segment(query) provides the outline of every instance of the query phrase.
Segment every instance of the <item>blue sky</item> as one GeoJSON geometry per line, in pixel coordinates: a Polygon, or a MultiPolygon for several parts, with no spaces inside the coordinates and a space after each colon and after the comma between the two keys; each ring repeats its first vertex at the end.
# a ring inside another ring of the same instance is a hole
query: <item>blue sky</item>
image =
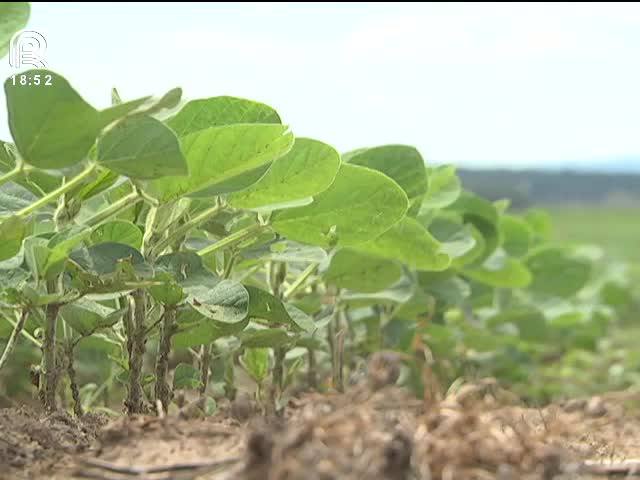
{"type": "MultiPolygon", "coordinates": [[[[148,94],[161,94],[175,86],[182,86],[188,99],[226,94],[256,99],[274,106],[297,135],[314,137],[343,150],[390,143],[417,145],[428,162],[510,167],[576,165],[593,160],[640,156],[640,4],[383,4],[216,4],[162,3],[148,4],[34,3],[29,28],[44,34],[48,43],[47,59],[49,68],[66,76],[85,98],[97,107],[108,106],[111,86],[117,86],[125,100],[148,94]]],[[[0,106],[0,138],[8,138],[4,98],[0,106]]],[[[15,72],[4,58],[0,63],[2,79],[15,72]]]]}

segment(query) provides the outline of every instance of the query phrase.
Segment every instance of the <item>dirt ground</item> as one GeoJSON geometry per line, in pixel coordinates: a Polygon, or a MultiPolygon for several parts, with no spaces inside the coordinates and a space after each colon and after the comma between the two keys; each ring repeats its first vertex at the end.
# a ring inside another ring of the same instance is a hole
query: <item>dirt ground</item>
{"type": "MultiPolygon", "coordinates": [[[[214,417],[200,418],[138,416],[110,421],[90,415],[78,420],[63,413],[43,417],[26,409],[0,409],[0,479],[60,480],[79,478],[109,479],[310,480],[351,479],[479,479],[567,479],[608,478],[596,473],[597,464],[640,458],[640,394],[626,392],[534,409],[504,403],[488,383],[466,387],[442,401],[427,402],[416,399],[400,389],[387,386],[375,392],[360,386],[344,394],[307,394],[290,401],[283,417],[267,421],[251,411],[255,408],[245,400],[222,408],[214,417]],[[585,466],[583,460],[595,461],[596,465],[585,466]]],[[[633,474],[634,464],[624,463],[621,474],[633,474]]]]}

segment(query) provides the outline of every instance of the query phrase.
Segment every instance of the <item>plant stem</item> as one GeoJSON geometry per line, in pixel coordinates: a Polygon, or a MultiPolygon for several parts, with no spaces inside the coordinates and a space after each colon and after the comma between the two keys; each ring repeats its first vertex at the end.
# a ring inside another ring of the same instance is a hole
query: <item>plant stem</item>
{"type": "Polygon", "coordinates": [[[159,254],[172,244],[177,239],[185,235],[190,231],[213,217],[222,210],[222,206],[219,204],[203,211],[188,221],[176,228],[171,229],[168,235],[162,239],[155,245],[151,248],[154,254],[159,254]]]}
{"type": "Polygon", "coordinates": [[[283,296],[284,300],[287,300],[293,296],[304,284],[309,277],[315,272],[318,267],[317,262],[308,266],[285,292],[283,296]]]}
{"type": "Polygon", "coordinates": [[[176,310],[174,306],[165,307],[163,314],[160,335],[160,340],[156,366],[155,398],[160,401],[166,413],[172,396],[172,390],[167,379],[169,368],[169,356],[171,349],[171,339],[174,332],[174,324],[176,316],[176,310]]]}
{"type": "Polygon", "coordinates": [[[70,341],[67,350],[67,375],[70,383],[70,387],[73,401],[73,409],[75,416],[79,418],[83,416],[84,414],[82,407],[79,389],[76,379],[76,372],[74,366],[74,348],[75,344],[70,341]]]}
{"type": "MultiPolygon", "coordinates": [[[[45,323],[44,336],[42,346],[42,371],[43,381],[41,381],[41,390],[40,394],[43,405],[46,411],[51,412],[56,411],[56,396],[58,375],[56,359],[56,335],[59,304],[55,303],[50,303],[45,308],[45,323]]],[[[57,279],[47,281],[47,293],[54,294],[57,289],[57,279]]]]}
{"type": "Polygon", "coordinates": [[[260,232],[264,229],[264,225],[254,224],[237,231],[221,240],[213,244],[198,251],[197,255],[204,256],[240,242],[260,232]]]}
{"type": "Polygon", "coordinates": [[[0,177],[0,186],[11,181],[22,173],[23,169],[19,166],[16,166],[14,169],[1,176],[0,177]]]}
{"type": "Polygon", "coordinates": [[[208,385],[210,364],[211,356],[212,345],[211,344],[207,345],[202,345],[200,355],[200,365],[201,385],[199,390],[199,394],[201,398],[205,396],[206,390],[208,385]]]}
{"type": "MultiPolygon", "coordinates": [[[[18,333],[20,333],[36,347],[41,350],[43,344],[34,337],[27,331],[23,329],[18,333]]],[[[11,320],[10,318],[4,317],[3,317],[7,322],[15,328],[18,325],[18,321],[11,320]]]]}
{"type": "Polygon", "coordinates": [[[317,375],[316,358],[314,349],[309,348],[307,352],[308,360],[308,386],[312,389],[317,390],[317,375]]]}
{"type": "Polygon", "coordinates": [[[36,201],[32,204],[17,212],[16,215],[20,217],[24,217],[36,211],[42,207],[57,200],[62,195],[71,190],[92,174],[97,165],[93,163],[88,166],[79,174],[67,182],[36,201]]]}
{"type": "Polygon", "coordinates": [[[145,413],[144,396],[142,385],[142,376],[143,362],[145,351],[146,337],[145,335],[146,331],[144,323],[146,310],[145,299],[146,301],[144,290],[137,290],[132,293],[132,297],[134,306],[130,327],[131,331],[131,335],[127,342],[130,349],[129,356],[129,386],[127,399],[125,401],[125,406],[129,414],[136,414],[145,413]]]}
{"type": "Polygon", "coordinates": [[[143,199],[136,190],[123,197],[104,209],[84,221],[84,224],[90,227],[96,226],[115,215],[135,205],[143,199]]]}
{"type": "Polygon", "coordinates": [[[24,328],[29,312],[28,308],[23,308],[20,317],[13,330],[3,352],[2,357],[0,357],[0,370],[1,370],[16,345],[18,336],[20,335],[24,328]]]}

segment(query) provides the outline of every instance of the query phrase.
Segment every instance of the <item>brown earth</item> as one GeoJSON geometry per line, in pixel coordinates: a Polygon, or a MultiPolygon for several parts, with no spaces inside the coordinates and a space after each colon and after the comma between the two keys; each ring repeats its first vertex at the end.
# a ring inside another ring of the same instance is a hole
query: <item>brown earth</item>
{"type": "MultiPolygon", "coordinates": [[[[93,414],[78,420],[64,413],[44,416],[25,409],[0,409],[0,479],[24,480],[88,478],[101,479],[238,479],[242,480],[419,479],[579,479],[596,478],[585,474],[583,461],[616,462],[640,457],[640,394],[626,392],[536,409],[504,404],[504,397],[482,384],[462,388],[457,394],[429,405],[392,386],[373,392],[364,387],[355,387],[346,394],[306,394],[290,401],[283,417],[265,421],[261,415],[252,414],[248,404],[237,403],[229,407],[221,406],[219,414],[205,418],[127,416],[109,422],[93,414]],[[154,473],[150,467],[165,467],[154,473]]],[[[626,474],[635,464],[624,464],[626,474]]]]}

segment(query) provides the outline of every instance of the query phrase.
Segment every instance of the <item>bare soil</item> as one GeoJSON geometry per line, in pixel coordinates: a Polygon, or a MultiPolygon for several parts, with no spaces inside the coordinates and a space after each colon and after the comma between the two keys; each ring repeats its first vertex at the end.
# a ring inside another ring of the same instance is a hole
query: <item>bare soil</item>
{"type": "MultiPolygon", "coordinates": [[[[246,399],[222,408],[215,417],[158,416],[123,417],[110,421],[92,414],[78,420],[64,413],[45,416],[26,409],[0,409],[0,479],[25,480],[89,478],[100,479],[191,479],[228,480],[433,479],[573,479],[606,478],[592,466],[584,467],[584,460],[606,463],[640,458],[640,394],[626,392],[534,409],[498,400],[501,396],[481,385],[470,386],[441,401],[424,402],[395,387],[385,387],[375,392],[360,386],[344,394],[307,393],[290,401],[282,417],[265,420],[246,399]]],[[[634,464],[622,464],[623,474],[633,474],[634,464]]]]}

